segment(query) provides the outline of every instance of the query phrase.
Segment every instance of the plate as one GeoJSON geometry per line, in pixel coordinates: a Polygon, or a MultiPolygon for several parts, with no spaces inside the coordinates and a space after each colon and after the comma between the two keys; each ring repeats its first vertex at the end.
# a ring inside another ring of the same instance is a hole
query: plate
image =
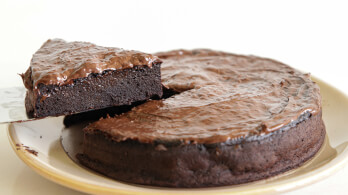
{"type": "Polygon", "coordinates": [[[73,161],[65,152],[61,144],[61,133],[64,128],[61,117],[11,124],[8,127],[8,135],[12,147],[21,160],[38,173],[48,179],[65,186],[79,191],[96,194],[188,194],[232,194],[236,193],[251,194],[257,194],[287,191],[305,186],[325,178],[339,170],[344,164],[348,162],[348,127],[346,124],[348,113],[348,97],[333,87],[318,79],[312,78],[320,86],[323,99],[323,117],[327,130],[327,136],[323,146],[313,159],[306,163],[301,167],[272,178],[246,184],[221,187],[186,189],[162,188],[129,184],[113,180],[103,176],[81,166],[73,161]]]}

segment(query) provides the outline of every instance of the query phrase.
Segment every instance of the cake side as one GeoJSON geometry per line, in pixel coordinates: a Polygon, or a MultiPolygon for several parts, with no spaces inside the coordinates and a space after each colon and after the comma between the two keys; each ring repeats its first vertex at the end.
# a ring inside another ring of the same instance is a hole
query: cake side
{"type": "Polygon", "coordinates": [[[40,84],[36,90],[29,90],[26,97],[26,106],[29,117],[38,117],[64,115],[115,106],[126,105],[130,105],[131,103],[146,100],[155,97],[162,97],[162,91],[160,71],[160,64],[154,64],[151,68],[144,66],[137,66],[133,68],[107,71],[101,74],[91,74],[87,77],[73,80],[73,84],[61,85],[46,85],[40,84]]]}
{"type": "MultiPolygon", "coordinates": [[[[141,102],[136,102],[129,105],[117,106],[104,108],[104,109],[93,110],[85,112],[69,115],[65,116],[63,122],[65,126],[65,127],[69,127],[75,124],[77,124],[83,122],[93,122],[97,121],[101,118],[113,117],[117,115],[120,115],[129,111],[135,107],[136,107],[146,102],[147,101],[139,101],[141,102]]],[[[178,94],[178,93],[174,91],[163,86],[162,87],[163,94],[162,97],[154,97],[152,98],[153,100],[166,99],[174,95],[178,94]]]]}
{"type": "Polygon", "coordinates": [[[188,188],[220,186],[245,183],[267,178],[284,172],[299,166],[314,156],[320,148],[324,141],[325,135],[325,127],[321,118],[321,112],[313,116],[309,114],[309,117],[301,122],[283,131],[278,131],[274,132],[269,135],[257,140],[244,142],[237,144],[220,143],[212,144],[175,144],[153,143],[141,143],[135,140],[128,140],[120,142],[115,141],[107,134],[97,129],[93,131],[85,131],[84,138],[83,153],[77,156],[80,162],[84,165],[107,176],[121,181],[138,184],[168,187],[181,187],[188,188]]]}

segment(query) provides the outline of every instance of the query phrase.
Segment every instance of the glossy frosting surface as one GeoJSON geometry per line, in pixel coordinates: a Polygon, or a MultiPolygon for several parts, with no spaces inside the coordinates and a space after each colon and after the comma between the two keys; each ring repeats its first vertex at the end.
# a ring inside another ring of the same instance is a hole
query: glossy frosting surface
{"type": "Polygon", "coordinates": [[[97,129],[107,133],[116,141],[131,139],[146,143],[156,140],[167,141],[181,141],[185,143],[217,143],[250,136],[261,136],[280,129],[291,122],[296,120],[307,111],[314,115],[321,111],[321,100],[319,88],[310,78],[309,74],[304,74],[288,66],[274,60],[252,56],[237,55],[209,50],[177,50],[175,51],[156,53],[163,60],[162,69],[162,81],[165,86],[181,93],[175,95],[167,99],[159,100],[152,100],[135,108],[129,112],[114,118],[102,119],[89,125],[85,130],[90,133],[97,129]]]}
{"type": "Polygon", "coordinates": [[[37,52],[33,55],[29,69],[26,72],[23,76],[23,78],[26,88],[31,89],[29,88],[36,87],[40,82],[47,85],[52,84],[56,85],[69,83],[74,79],[86,77],[91,73],[101,73],[106,70],[113,70],[129,68],[140,65],[145,65],[151,67],[153,62],[159,59],[153,55],[131,50],[124,50],[119,48],[107,47],[103,47],[87,42],[67,42],[61,39],[53,39],[45,42],[37,52]]]}

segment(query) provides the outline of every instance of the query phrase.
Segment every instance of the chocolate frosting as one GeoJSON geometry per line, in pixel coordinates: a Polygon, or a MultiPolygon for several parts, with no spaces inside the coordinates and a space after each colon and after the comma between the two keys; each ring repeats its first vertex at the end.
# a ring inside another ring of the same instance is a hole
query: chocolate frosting
{"type": "Polygon", "coordinates": [[[144,65],[151,67],[153,63],[160,62],[157,57],[153,55],[131,50],[131,51],[110,47],[103,47],[87,42],[67,42],[61,39],[53,39],[45,42],[37,52],[33,55],[29,69],[22,75],[24,83],[27,89],[31,89],[41,83],[47,85],[57,85],[68,84],[74,79],[86,77],[91,73],[101,73],[106,70],[116,70],[120,69],[131,68],[135,66],[144,65]]]}
{"type": "Polygon", "coordinates": [[[144,143],[150,143],[157,140],[166,141],[180,141],[184,143],[203,143],[208,144],[221,142],[253,136],[262,136],[278,130],[296,120],[305,113],[315,115],[321,111],[321,99],[319,88],[310,78],[309,74],[304,74],[282,63],[269,59],[252,56],[237,55],[209,50],[179,50],[155,54],[163,60],[162,69],[162,81],[165,86],[180,93],[167,99],[157,100],[151,100],[146,103],[136,107],[129,112],[114,118],[102,119],[85,127],[86,132],[92,132],[96,129],[109,133],[114,141],[121,141],[129,139],[137,140],[144,143]]]}

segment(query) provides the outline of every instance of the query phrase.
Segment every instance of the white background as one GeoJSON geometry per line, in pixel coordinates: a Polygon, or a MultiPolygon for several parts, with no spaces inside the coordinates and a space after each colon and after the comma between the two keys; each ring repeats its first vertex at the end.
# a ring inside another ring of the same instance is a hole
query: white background
{"type": "MultiPolygon", "coordinates": [[[[22,85],[21,78],[16,74],[25,72],[29,65],[32,54],[49,38],[62,38],[68,41],[88,41],[104,46],[111,46],[148,52],[152,52],[182,48],[209,48],[243,54],[251,54],[273,58],[316,76],[348,93],[348,80],[347,76],[348,64],[348,4],[343,1],[260,1],[190,1],[186,0],[164,1],[106,1],[100,0],[92,2],[88,1],[18,1],[0,0],[0,88],[22,85]]],[[[298,192],[324,192],[333,187],[339,191],[343,192],[348,189],[342,182],[342,177],[348,181],[348,174],[323,184],[298,192]]]]}

